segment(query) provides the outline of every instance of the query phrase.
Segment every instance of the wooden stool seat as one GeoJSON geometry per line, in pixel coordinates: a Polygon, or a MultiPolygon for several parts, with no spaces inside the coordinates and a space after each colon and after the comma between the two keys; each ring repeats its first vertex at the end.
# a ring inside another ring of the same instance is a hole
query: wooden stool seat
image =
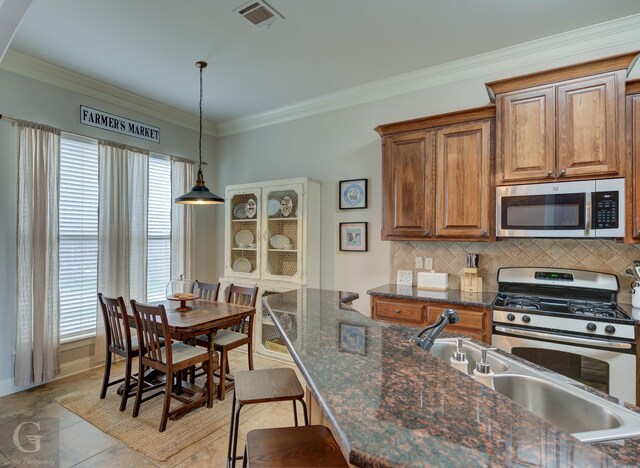
{"type": "Polygon", "coordinates": [[[277,368],[275,369],[265,369],[249,371],[240,371],[235,374],[235,383],[236,399],[238,403],[243,405],[270,402],[287,401],[301,399],[304,397],[304,390],[292,368],[277,368]]]}
{"type": "Polygon", "coordinates": [[[349,467],[342,454],[341,450],[328,428],[320,425],[285,428],[261,429],[251,431],[247,434],[245,454],[247,464],[250,468],[259,467],[349,467]]]}

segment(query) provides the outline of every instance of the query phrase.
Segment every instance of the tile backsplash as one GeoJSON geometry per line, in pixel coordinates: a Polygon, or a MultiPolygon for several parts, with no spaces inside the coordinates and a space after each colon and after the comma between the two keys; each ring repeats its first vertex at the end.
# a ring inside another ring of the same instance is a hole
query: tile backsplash
{"type": "Polygon", "coordinates": [[[479,272],[483,279],[484,291],[497,291],[496,275],[498,268],[512,266],[526,267],[531,266],[583,269],[617,274],[619,279],[621,290],[617,300],[622,303],[631,303],[631,297],[629,291],[632,279],[623,272],[631,265],[633,260],[640,259],[640,245],[618,243],[610,240],[540,239],[508,239],[496,242],[448,242],[400,241],[392,242],[391,251],[391,283],[395,283],[397,270],[414,270],[414,285],[418,276],[414,266],[416,256],[433,258],[433,270],[449,273],[449,288],[458,290],[465,265],[467,253],[479,253],[479,272]]]}

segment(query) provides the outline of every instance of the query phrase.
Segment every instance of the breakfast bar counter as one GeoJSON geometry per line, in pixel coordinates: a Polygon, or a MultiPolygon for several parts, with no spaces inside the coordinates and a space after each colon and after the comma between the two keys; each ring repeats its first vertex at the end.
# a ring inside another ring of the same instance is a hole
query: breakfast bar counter
{"type": "Polygon", "coordinates": [[[635,465],[640,458],[638,439],[591,444],[583,443],[562,430],[527,411],[510,400],[451,367],[447,363],[408,342],[415,329],[372,320],[340,301],[349,293],[314,289],[301,289],[265,297],[263,303],[279,329],[314,398],[352,465],[360,466],[605,466],[635,465]],[[290,315],[285,328],[280,325],[284,314],[290,315]]]}

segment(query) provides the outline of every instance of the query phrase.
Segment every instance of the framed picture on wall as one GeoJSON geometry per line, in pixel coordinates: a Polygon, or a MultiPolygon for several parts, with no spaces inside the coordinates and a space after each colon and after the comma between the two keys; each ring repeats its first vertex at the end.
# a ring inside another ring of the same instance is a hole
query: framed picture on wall
{"type": "Polygon", "coordinates": [[[339,181],[339,209],[343,210],[352,209],[367,209],[367,183],[368,179],[358,179],[339,181]]]}
{"type": "Polygon", "coordinates": [[[355,222],[353,223],[339,223],[340,250],[344,251],[368,252],[368,222],[355,222]]]}

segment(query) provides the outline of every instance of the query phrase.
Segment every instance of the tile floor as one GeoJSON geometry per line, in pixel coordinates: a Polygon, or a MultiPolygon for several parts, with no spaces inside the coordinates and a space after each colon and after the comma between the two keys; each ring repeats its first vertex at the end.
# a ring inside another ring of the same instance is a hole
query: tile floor
{"type": "MultiPolygon", "coordinates": [[[[60,380],[26,391],[0,398],[0,466],[111,467],[125,467],[129,466],[144,467],[225,467],[228,436],[228,425],[186,448],[166,461],[160,462],[149,459],[112,437],[104,433],[57,403],[55,398],[72,390],[76,381],[89,378],[95,381],[98,390],[102,377],[102,367],[60,380]],[[24,453],[17,449],[13,439],[14,430],[19,424],[38,419],[40,426],[39,432],[44,435],[40,441],[40,451],[36,454],[24,453]]],[[[255,428],[293,426],[293,410],[291,402],[257,405],[242,412],[239,432],[238,453],[242,453],[247,432],[255,428]]],[[[246,354],[234,350],[230,355],[231,369],[247,369],[246,354]]],[[[254,367],[258,369],[287,366],[281,362],[256,355],[254,359],[254,367]]]]}

